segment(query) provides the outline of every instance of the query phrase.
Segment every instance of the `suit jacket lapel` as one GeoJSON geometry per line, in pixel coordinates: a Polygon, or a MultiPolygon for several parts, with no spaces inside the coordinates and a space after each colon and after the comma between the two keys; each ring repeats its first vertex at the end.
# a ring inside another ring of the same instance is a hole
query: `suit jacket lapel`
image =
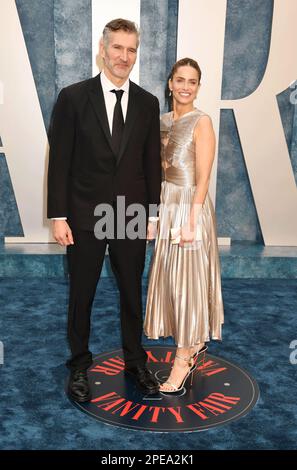
{"type": "Polygon", "coordinates": [[[117,160],[117,165],[118,165],[122,157],[126,147],[137,116],[139,111],[139,107],[137,102],[137,98],[138,88],[134,83],[130,81],[129,94],[128,105],[125,123],[123,135],[119,154],[117,160]]]}
{"type": "Polygon", "coordinates": [[[97,117],[112,150],[113,150],[110,130],[107,115],[104,97],[100,78],[100,74],[93,78],[92,84],[89,90],[89,97],[95,113],[97,117]]]}
{"type": "MultiPolygon", "coordinates": [[[[100,74],[92,79],[88,94],[95,113],[107,139],[111,148],[115,154],[112,144],[111,134],[108,121],[105,103],[101,82],[100,78],[100,74]]],[[[130,81],[128,105],[124,129],[119,155],[117,157],[117,165],[118,165],[122,157],[130,136],[135,121],[139,111],[137,100],[138,87],[134,83],[130,81]]]]}

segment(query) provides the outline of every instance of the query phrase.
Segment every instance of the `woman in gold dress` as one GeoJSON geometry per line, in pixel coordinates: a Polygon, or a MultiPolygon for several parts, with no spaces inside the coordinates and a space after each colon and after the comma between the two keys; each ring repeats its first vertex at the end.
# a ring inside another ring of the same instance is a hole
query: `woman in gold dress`
{"type": "Polygon", "coordinates": [[[215,138],[211,118],[204,112],[194,107],[194,102],[200,87],[201,71],[196,61],[186,58],[180,60],[173,66],[168,84],[173,104],[173,110],[161,117],[162,162],[163,176],[159,217],[154,256],[150,272],[144,328],[145,334],[151,339],[172,336],[177,346],[174,362],[169,378],[160,386],[160,392],[173,393],[182,389],[188,378],[192,378],[199,359],[208,347],[204,344],[212,339],[221,341],[224,316],[221,288],[220,265],[218,252],[215,214],[213,205],[208,192],[210,177],[215,151],[215,138]]]}

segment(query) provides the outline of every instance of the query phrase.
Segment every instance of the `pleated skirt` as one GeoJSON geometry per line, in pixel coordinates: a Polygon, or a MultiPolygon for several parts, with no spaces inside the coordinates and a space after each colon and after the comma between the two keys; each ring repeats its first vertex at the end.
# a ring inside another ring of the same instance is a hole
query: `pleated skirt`
{"type": "Polygon", "coordinates": [[[200,223],[201,239],[187,248],[171,243],[170,230],[181,226],[188,220],[192,201],[196,186],[179,186],[167,181],[163,181],[161,193],[161,205],[159,227],[155,245],[155,250],[150,269],[144,328],[145,334],[151,339],[172,336],[178,347],[190,347],[203,342],[222,339],[222,326],[224,322],[224,312],[221,287],[220,261],[218,251],[216,225],[216,219],[213,205],[208,193],[203,205],[200,223]]]}

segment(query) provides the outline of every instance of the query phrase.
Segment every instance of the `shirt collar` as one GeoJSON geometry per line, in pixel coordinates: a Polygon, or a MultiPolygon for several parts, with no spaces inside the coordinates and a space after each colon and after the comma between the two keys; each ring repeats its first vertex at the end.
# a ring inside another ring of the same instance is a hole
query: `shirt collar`
{"type": "Polygon", "coordinates": [[[114,89],[118,90],[120,89],[127,93],[129,92],[129,79],[126,80],[126,81],[120,88],[116,86],[109,80],[104,72],[104,70],[103,69],[100,75],[102,88],[104,93],[110,92],[110,91],[114,89]]]}

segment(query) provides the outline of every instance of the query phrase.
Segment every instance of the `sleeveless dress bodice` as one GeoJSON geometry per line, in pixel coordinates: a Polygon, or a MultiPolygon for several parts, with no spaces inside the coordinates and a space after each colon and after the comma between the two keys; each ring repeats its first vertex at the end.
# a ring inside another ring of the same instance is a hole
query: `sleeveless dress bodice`
{"type": "Polygon", "coordinates": [[[195,171],[195,146],[193,136],[195,126],[198,120],[203,113],[197,109],[181,117],[174,122],[172,112],[163,115],[161,121],[161,153],[163,176],[163,180],[182,186],[192,186],[196,184],[195,171]]]}

